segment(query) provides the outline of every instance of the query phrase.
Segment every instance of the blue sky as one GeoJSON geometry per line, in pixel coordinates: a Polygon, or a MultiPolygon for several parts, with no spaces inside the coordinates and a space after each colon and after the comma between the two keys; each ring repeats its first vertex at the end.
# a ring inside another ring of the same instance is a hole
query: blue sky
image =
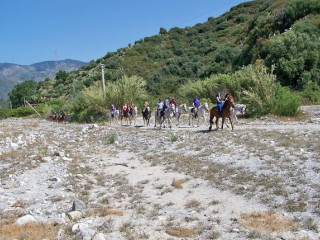
{"type": "Polygon", "coordinates": [[[116,50],[145,37],[158,34],[161,26],[168,30],[174,27],[182,27],[190,26],[207,21],[208,17],[217,17],[228,11],[234,6],[246,1],[239,0],[113,0],[0,0],[0,63],[12,63],[27,65],[43,61],[71,59],[88,62],[103,57],[107,52],[111,52],[116,50]]]}

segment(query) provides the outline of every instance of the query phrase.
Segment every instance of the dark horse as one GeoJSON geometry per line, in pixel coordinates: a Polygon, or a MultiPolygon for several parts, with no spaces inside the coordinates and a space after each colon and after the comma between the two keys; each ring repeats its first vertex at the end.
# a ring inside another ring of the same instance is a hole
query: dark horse
{"type": "Polygon", "coordinates": [[[219,114],[218,111],[217,107],[213,107],[210,111],[210,123],[209,132],[212,128],[213,120],[214,117],[216,117],[216,130],[218,130],[218,121],[221,116],[222,118],[222,124],[221,129],[223,129],[223,125],[226,117],[228,117],[232,127],[232,131],[234,129],[233,126],[232,120],[231,107],[235,107],[234,98],[230,95],[226,101],[224,103],[222,109],[222,115],[219,114]]]}
{"type": "Polygon", "coordinates": [[[51,115],[49,116],[49,120],[52,120],[54,122],[58,122],[58,113],[57,115],[56,111],[53,111],[51,115]]]}
{"type": "Polygon", "coordinates": [[[67,119],[67,116],[65,112],[61,110],[58,116],[58,122],[61,123],[66,123],[67,119]]]}
{"type": "Polygon", "coordinates": [[[129,109],[128,107],[127,109],[122,111],[121,118],[120,117],[121,121],[121,126],[122,124],[122,123],[123,118],[128,125],[129,123],[129,119],[131,122],[130,118],[129,109]]]}
{"type": "Polygon", "coordinates": [[[142,113],[144,124],[148,125],[147,126],[149,125],[149,121],[151,117],[151,109],[148,107],[146,107],[142,113]]]}

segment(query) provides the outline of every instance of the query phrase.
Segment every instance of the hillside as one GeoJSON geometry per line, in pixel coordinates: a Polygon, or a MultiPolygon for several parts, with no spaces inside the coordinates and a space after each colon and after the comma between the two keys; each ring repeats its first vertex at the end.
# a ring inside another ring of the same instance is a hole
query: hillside
{"type": "Polygon", "coordinates": [[[229,74],[249,64],[264,64],[269,70],[273,69],[280,84],[299,90],[303,89],[308,80],[319,84],[320,78],[320,44],[318,40],[320,36],[320,2],[315,0],[280,0],[257,0],[243,3],[234,7],[218,18],[209,17],[207,22],[197,24],[192,27],[165,29],[160,27],[159,34],[138,40],[132,45],[119,49],[115,52],[109,52],[105,56],[90,63],[71,73],[65,80],[58,83],[54,80],[42,86],[40,92],[48,97],[71,96],[75,93],[101,79],[101,71],[98,67],[101,63],[105,65],[105,80],[110,81],[116,81],[125,75],[130,76],[136,75],[144,78],[147,82],[147,90],[154,96],[165,95],[178,92],[178,86],[209,77],[213,74],[218,74],[222,73],[229,74]]]}
{"type": "Polygon", "coordinates": [[[1,86],[0,91],[0,99],[6,99],[8,96],[8,94],[15,85],[21,82],[28,80],[33,80],[38,82],[43,80],[48,77],[50,78],[54,78],[56,73],[60,70],[68,72],[73,71],[86,64],[87,63],[79,61],[68,59],[60,61],[46,61],[37,63],[30,65],[21,65],[9,63],[0,63],[0,82],[1,86]]]}

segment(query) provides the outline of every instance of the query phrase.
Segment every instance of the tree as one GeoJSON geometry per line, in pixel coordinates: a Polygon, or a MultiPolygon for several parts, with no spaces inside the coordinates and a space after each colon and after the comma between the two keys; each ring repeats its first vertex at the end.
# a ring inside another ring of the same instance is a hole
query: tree
{"type": "Polygon", "coordinates": [[[165,28],[161,27],[159,32],[162,36],[163,35],[167,33],[167,30],[165,28]]]}
{"type": "Polygon", "coordinates": [[[12,103],[12,107],[15,108],[16,108],[24,104],[24,99],[31,101],[30,100],[29,98],[36,92],[37,86],[37,82],[36,82],[32,80],[27,80],[29,81],[25,81],[14,86],[14,87],[10,93],[8,95],[12,103]]]}

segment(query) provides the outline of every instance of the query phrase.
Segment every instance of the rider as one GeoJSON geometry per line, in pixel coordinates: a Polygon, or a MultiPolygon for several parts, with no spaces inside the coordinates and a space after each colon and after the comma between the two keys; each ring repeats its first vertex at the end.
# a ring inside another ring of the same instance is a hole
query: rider
{"type": "Polygon", "coordinates": [[[62,109],[59,111],[58,120],[60,121],[62,119],[64,112],[62,109]]]}
{"type": "Polygon", "coordinates": [[[149,107],[148,101],[146,100],[144,100],[143,107],[144,110],[142,111],[146,111],[149,107]]]}
{"type": "Polygon", "coordinates": [[[167,98],[164,102],[163,107],[163,111],[165,111],[169,106],[170,102],[169,98],[167,98]]]}
{"type": "Polygon", "coordinates": [[[221,97],[221,93],[219,92],[217,92],[216,95],[217,106],[218,114],[221,115],[222,115],[222,109],[224,101],[223,100],[221,97]]]}
{"type": "Polygon", "coordinates": [[[127,111],[127,109],[128,107],[126,103],[125,102],[123,106],[122,107],[123,112],[122,110],[122,116],[124,116],[126,111],[127,111]]]}
{"type": "Polygon", "coordinates": [[[177,103],[174,97],[172,97],[170,101],[170,105],[173,104],[174,106],[174,115],[175,117],[176,108],[178,104],[177,103]]]}
{"type": "Polygon", "coordinates": [[[157,111],[157,116],[159,116],[159,112],[161,112],[163,110],[164,106],[164,105],[161,99],[159,98],[158,102],[156,103],[157,111]]]}
{"type": "Polygon", "coordinates": [[[135,105],[133,101],[131,101],[130,110],[129,108],[129,113],[131,116],[135,107],[135,105]]]}
{"type": "Polygon", "coordinates": [[[116,109],[114,105],[115,104],[112,104],[111,109],[111,117],[113,118],[115,114],[116,109]]]}
{"type": "Polygon", "coordinates": [[[195,117],[197,117],[197,115],[198,109],[200,105],[200,101],[197,96],[196,96],[193,101],[193,110],[195,114],[195,117]]]}

